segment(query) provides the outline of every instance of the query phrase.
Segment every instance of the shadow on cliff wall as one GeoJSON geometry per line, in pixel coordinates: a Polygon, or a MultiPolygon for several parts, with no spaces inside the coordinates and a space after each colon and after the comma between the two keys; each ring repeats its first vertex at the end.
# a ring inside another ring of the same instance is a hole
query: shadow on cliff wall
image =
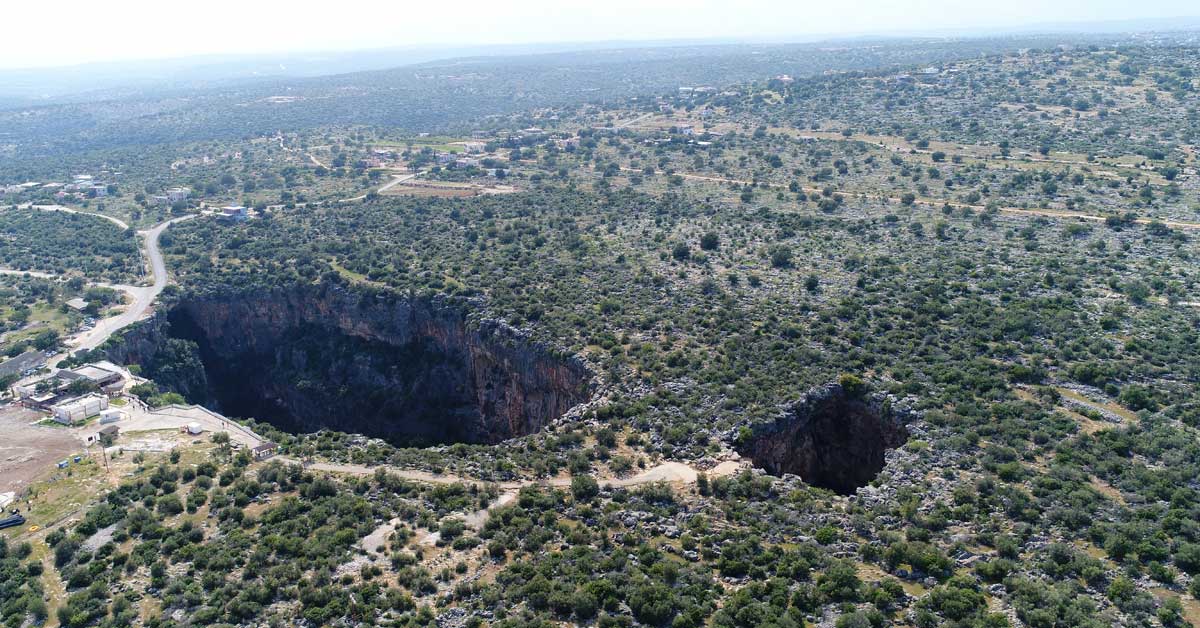
{"type": "Polygon", "coordinates": [[[907,413],[897,412],[881,399],[872,397],[859,390],[848,390],[839,384],[831,384],[811,391],[773,423],[758,425],[739,439],[738,448],[741,454],[772,475],[794,474],[809,484],[847,495],[870,483],[884,467],[886,452],[903,444],[908,438],[907,422],[911,420],[907,413]]]}
{"type": "Polygon", "coordinates": [[[539,345],[506,324],[477,316],[463,302],[390,293],[372,294],[336,286],[297,286],[265,292],[226,292],[186,297],[145,325],[133,330],[108,353],[117,361],[142,364],[146,375],[167,388],[178,388],[191,401],[205,404],[233,417],[254,417],[290,431],[305,432],[326,429],[369,435],[407,446],[457,442],[492,443],[536,432],[591,396],[591,375],[582,362],[539,345]],[[188,370],[161,358],[161,348],[171,346],[177,354],[182,346],[191,347],[191,355],[170,360],[192,364],[190,377],[180,375],[188,370]]]}

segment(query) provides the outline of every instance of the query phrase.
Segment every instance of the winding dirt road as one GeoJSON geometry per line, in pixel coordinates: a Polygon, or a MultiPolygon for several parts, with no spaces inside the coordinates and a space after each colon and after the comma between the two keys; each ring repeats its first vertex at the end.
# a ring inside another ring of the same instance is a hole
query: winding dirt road
{"type": "MultiPolygon", "coordinates": [[[[425,471],[397,468],[386,465],[372,466],[351,463],[305,462],[284,456],[279,456],[275,459],[288,464],[295,464],[311,470],[362,476],[369,476],[381,469],[407,480],[429,484],[494,484],[500,491],[498,497],[485,507],[462,518],[467,527],[478,530],[486,523],[491,511],[514,501],[517,497],[520,489],[527,486],[544,486],[558,488],[565,488],[571,485],[572,478],[568,476],[558,476],[553,478],[492,483],[456,475],[435,474],[425,471]]],[[[627,478],[596,477],[598,484],[616,487],[630,487],[660,482],[688,485],[696,483],[701,471],[681,462],[667,461],[627,478]]],[[[727,477],[748,468],[746,463],[735,460],[726,460],[703,472],[710,478],[727,477]]],[[[393,521],[385,524],[371,536],[377,541],[364,547],[370,548],[378,544],[397,523],[393,521]]],[[[421,545],[435,545],[439,537],[437,532],[432,530],[418,539],[421,545]]]]}
{"type": "MultiPolygon", "coordinates": [[[[371,466],[351,463],[305,462],[284,456],[277,456],[281,462],[300,465],[313,470],[362,476],[373,475],[377,470],[382,469],[407,480],[430,484],[489,484],[481,480],[450,474],[435,474],[425,471],[398,468],[386,465],[371,466]]],[[[627,487],[659,482],[691,484],[696,482],[701,471],[683,463],[667,461],[628,478],[595,478],[602,484],[610,484],[615,487],[627,487]]],[[[493,483],[502,491],[514,491],[527,486],[547,486],[561,488],[570,486],[572,478],[568,476],[558,476],[553,478],[534,480],[513,481],[493,483]]],[[[741,462],[731,460],[722,462],[705,472],[709,477],[721,477],[731,475],[746,468],[741,462]]]]}
{"type": "Polygon", "coordinates": [[[78,210],[59,205],[34,205],[29,202],[18,207],[22,209],[30,208],[43,211],[54,211],[66,213],[86,215],[94,216],[111,222],[123,230],[129,229],[129,225],[123,221],[117,218],[103,214],[78,210]]]}

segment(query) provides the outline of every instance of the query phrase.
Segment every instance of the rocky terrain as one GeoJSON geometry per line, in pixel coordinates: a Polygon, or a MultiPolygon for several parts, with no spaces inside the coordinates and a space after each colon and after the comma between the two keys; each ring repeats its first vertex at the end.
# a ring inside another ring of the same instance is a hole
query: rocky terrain
{"type": "MultiPolygon", "coordinates": [[[[897,61],[844,71],[754,75],[734,84],[682,86],[635,98],[593,98],[484,119],[458,136],[437,136],[363,124],[154,146],[136,154],[107,153],[90,163],[127,173],[104,210],[140,225],[191,212],[198,216],[164,233],[163,251],[173,284],[154,317],[81,361],[105,357],[134,366],[148,381],[129,388],[127,404],[203,403],[238,418],[277,447],[278,458],[261,461],[220,435],[199,435],[179,451],[128,456],[121,441],[89,466],[100,478],[113,458],[126,464],[100,500],[91,489],[68,516],[36,520],[0,552],[0,583],[20,602],[0,606],[5,623],[168,628],[216,625],[743,628],[954,628],[1177,627],[1200,622],[1200,250],[1200,60],[1191,34],[1123,41],[1073,40],[979,56],[976,44],[929,64],[884,41],[870,55],[897,61]],[[150,198],[181,185],[195,194],[169,207],[150,198]],[[212,212],[232,202],[252,209],[212,212]]],[[[60,300],[33,300],[46,287],[28,282],[9,296],[14,315],[28,301],[30,322],[60,300]]],[[[41,264],[55,248],[44,243],[13,254],[41,264]]],[[[18,200],[53,193],[21,187],[18,200]]],[[[69,483],[73,466],[46,481],[69,483]]]]}

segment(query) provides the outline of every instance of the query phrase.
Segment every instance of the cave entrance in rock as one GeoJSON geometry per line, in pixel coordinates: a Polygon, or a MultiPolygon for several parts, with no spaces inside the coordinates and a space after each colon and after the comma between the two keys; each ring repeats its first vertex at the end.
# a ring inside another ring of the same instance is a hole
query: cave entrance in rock
{"type": "MultiPolygon", "coordinates": [[[[500,323],[470,324],[467,311],[432,299],[360,297],[348,292],[322,292],[306,289],[280,294],[242,295],[186,299],[165,313],[165,336],[153,343],[157,350],[177,351],[181,340],[191,349],[188,359],[143,359],[144,364],[199,364],[203,375],[190,388],[189,402],[203,403],[233,418],[255,418],[296,433],[325,429],[380,438],[398,446],[422,446],[463,442],[488,444],[536,432],[590,396],[590,373],[577,359],[552,353],[500,323]]],[[[171,381],[171,372],[146,373],[157,381],[171,381]]]]}
{"type": "Polygon", "coordinates": [[[773,475],[794,474],[810,485],[821,487],[843,495],[849,495],[874,480],[885,466],[886,452],[903,444],[908,438],[907,428],[890,411],[869,400],[848,394],[839,386],[829,386],[815,394],[810,394],[773,425],[759,430],[741,449],[756,465],[773,475]]]}

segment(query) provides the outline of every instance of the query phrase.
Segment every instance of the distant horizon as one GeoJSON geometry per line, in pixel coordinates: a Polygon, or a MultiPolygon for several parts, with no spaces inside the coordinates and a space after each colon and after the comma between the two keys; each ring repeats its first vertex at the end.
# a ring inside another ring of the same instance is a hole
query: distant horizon
{"type": "MultiPolygon", "coordinates": [[[[439,15],[436,8],[405,7],[402,14],[390,15],[371,0],[345,0],[345,11],[334,15],[307,16],[298,11],[271,10],[276,0],[240,8],[244,24],[206,23],[221,11],[209,11],[197,18],[184,18],[149,0],[113,0],[96,15],[59,23],[63,33],[47,36],[34,29],[18,29],[0,42],[0,72],[59,70],[113,64],[141,64],[308,55],[348,55],[381,52],[544,47],[559,48],[632,45],[783,44],[864,38],[977,37],[1030,34],[1115,34],[1149,28],[1166,32],[1200,28],[1200,12],[1192,3],[1173,0],[1141,3],[1134,10],[1119,0],[1075,1],[1044,7],[1031,0],[1019,0],[983,6],[951,0],[925,0],[907,3],[901,10],[879,0],[848,0],[835,7],[802,2],[776,6],[774,0],[751,0],[733,16],[716,0],[618,0],[602,12],[565,3],[560,12],[550,0],[522,0],[498,14],[480,0],[463,0],[454,16],[439,15]],[[431,27],[454,17],[454,29],[431,27]],[[430,27],[418,29],[412,22],[427,22],[430,27]],[[339,31],[352,31],[353,37],[344,37],[339,31]],[[379,13],[380,19],[364,18],[379,13]]],[[[39,4],[11,7],[15,14],[8,24],[33,22],[49,17],[39,4]]],[[[213,5],[234,5],[233,0],[214,0],[213,5]]]]}

